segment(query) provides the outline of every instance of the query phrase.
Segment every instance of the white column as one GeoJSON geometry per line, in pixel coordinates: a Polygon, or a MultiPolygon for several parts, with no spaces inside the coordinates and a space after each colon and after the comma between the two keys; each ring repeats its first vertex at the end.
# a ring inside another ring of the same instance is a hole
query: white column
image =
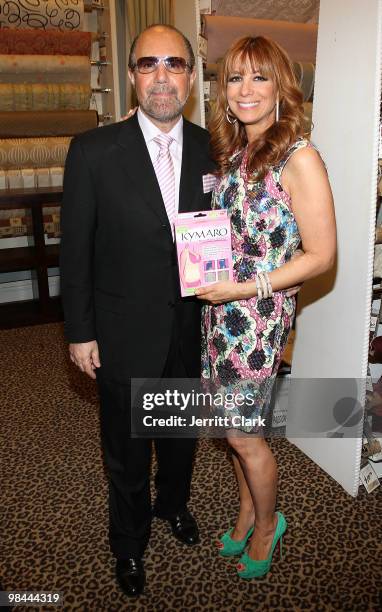
{"type": "MultiPolygon", "coordinates": [[[[298,318],[292,373],[293,379],[353,379],[355,384],[350,383],[348,389],[362,405],[364,399],[368,349],[376,197],[378,128],[380,96],[382,2],[378,0],[363,2],[356,0],[321,0],[318,38],[317,63],[313,115],[314,128],[312,138],[326,162],[334,196],[338,230],[338,258],[336,271],[312,282],[307,283],[301,292],[299,301],[302,308],[298,318]]],[[[346,439],[327,439],[317,433],[310,438],[302,437],[309,420],[317,428],[319,424],[334,431],[338,422],[333,413],[336,402],[341,399],[338,384],[322,392],[322,384],[311,383],[309,391],[300,385],[292,389],[288,420],[288,434],[299,447],[333,477],[352,495],[356,495],[358,487],[362,424],[359,419],[356,437],[346,439]]]]}

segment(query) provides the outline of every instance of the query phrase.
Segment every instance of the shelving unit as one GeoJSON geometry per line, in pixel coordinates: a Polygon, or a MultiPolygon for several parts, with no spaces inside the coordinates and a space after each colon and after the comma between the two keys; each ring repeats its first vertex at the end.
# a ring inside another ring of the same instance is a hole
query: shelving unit
{"type": "MultiPolygon", "coordinates": [[[[6,328],[45,323],[62,320],[63,315],[59,297],[53,297],[49,295],[48,269],[57,267],[59,263],[59,244],[45,244],[43,214],[43,207],[49,205],[60,206],[62,199],[62,187],[48,187],[46,188],[0,190],[0,210],[26,209],[32,220],[32,235],[27,237],[28,245],[6,248],[0,243],[0,273],[15,273],[25,271],[32,271],[32,285],[33,299],[25,299],[0,303],[0,328],[6,328]]],[[[120,119],[120,106],[118,72],[118,61],[116,43],[116,25],[115,2],[107,0],[95,1],[85,3],[84,30],[94,33],[91,54],[91,82],[92,94],[89,108],[97,110],[100,124],[106,125],[120,119]]],[[[30,291],[29,286],[20,290],[23,299],[30,291]]],[[[6,286],[11,283],[7,281],[4,285],[5,299],[9,299],[6,286]]],[[[15,281],[24,284],[16,276],[15,281]]],[[[18,299],[12,295],[10,299],[18,299]]]]}
{"type": "Polygon", "coordinates": [[[58,266],[59,256],[59,244],[45,245],[43,217],[43,206],[49,204],[60,204],[62,200],[62,188],[51,187],[42,189],[24,189],[0,190],[0,209],[4,210],[24,208],[30,210],[32,220],[33,236],[32,234],[33,243],[29,246],[4,249],[0,249],[0,273],[7,272],[15,272],[23,270],[32,270],[34,299],[8,303],[0,304],[0,328],[5,328],[57,321],[62,319],[62,312],[59,298],[51,298],[49,294],[48,273],[48,268],[58,266]]]}
{"type": "Polygon", "coordinates": [[[328,473],[352,496],[358,496],[367,375],[373,271],[378,153],[379,112],[381,92],[382,0],[370,0],[367,11],[358,0],[321,0],[318,39],[312,139],[325,159],[334,196],[338,235],[338,257],[336,269],[323,277],[305,283],[299,297],[300,310],[297,321],[292,370],[292,376],[297,382],[289,404],[287,434],[291,441],[328,473]],[[349,397],[353,402],[353,412],[344,410],[348,420],[339,417],[338,406],[351,407],[351,402],[344,403],[349,397]],[[354,76],[362,70],[362,88],[354,87],[354,76]],[[354,55],[354,40],[357,36],[357,54],[354,55]],[[309,381],[305,386],[298,381],[309,381]],[[336,94],[332,93],[336,82],[336,94]]]}
{"type": "Polygon", "coordinates": [[[96,12],[96,18],[98,32],[105,34],[103,44],[99,46],[98,52],[99,60],[104,61],[100,67],[99,80],[101,89],[109,91],[102,96],[102,114],[110,118],[108,122],[120,121],[121,116],[119,86],[118,67],[118,61],[116,39],[116,22],[115,3],[108,0],[103,0],[102,5],[102,9],[93,4],[93,12],[96,12]]]}

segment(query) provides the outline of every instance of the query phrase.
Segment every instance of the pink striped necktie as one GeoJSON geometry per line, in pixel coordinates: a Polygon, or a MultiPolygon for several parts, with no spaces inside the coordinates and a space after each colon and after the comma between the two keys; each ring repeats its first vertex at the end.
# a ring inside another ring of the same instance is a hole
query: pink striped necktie
{"type": "Polygon", "coordinates": [[[155,162],[154,167],[159,185],[173,235],[174,235],[173,226],[175,215],[175,176],[173,163],[169,148],[174,139],[170,136],[164,133],[163,133],[152,139],[159,147],[158,157],[155,162]]]}

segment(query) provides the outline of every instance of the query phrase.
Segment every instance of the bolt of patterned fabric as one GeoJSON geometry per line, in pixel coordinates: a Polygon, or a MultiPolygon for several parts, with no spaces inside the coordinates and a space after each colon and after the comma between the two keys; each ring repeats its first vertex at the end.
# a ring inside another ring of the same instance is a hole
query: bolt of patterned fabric
{"type": "Polygon", "coordinates": [[[97,111],[93,110],[81,110],[41,111],[0,111],[0,139],[5,138],[41,137],[54,136],[71,136],[97,127],[98,123],[98,118],[97,111]]]}
{"type": "Polygon", "coordinates": [[[0,28],[28,28],[46,30],[51,29],[63,31],[83,30],[84,14],[84,0],[66,0],[63,2],[57,2],[57,0],[44,0],[24,1],[18,0],[10,2],[9,0],[0,0],[0,28]]]}
{"type": "Polygon", "coordinates": [[[14,84],[0,83],[0,110],[5,112],[14,111],[39,111],[62,110],[88,110],[90,105],[91,89],[90,84],[57,83],[44,83],[14,84]]]}
{"type": "Polygon", "coordinates": [[[89,84],[91,77],[91,65],[90,60],[87,56],[51,55],[0,54],[0,83],[24,83],[28,84],[37,83],[76,83],[89,84]]]}
{"type": "Polygon", "coordinates": [[[166,134],[161,134],[153,139],[159,148],[158,156],[155,162],[154,167],[162,195],[163,200],[173,234],[173,224],[175,216],[175,175],[173,163],[169,148],[174,139],[170,136],[166,134]]]}
{"type": "Polygon", "coordinates": [[[22,138],[14,139],[12,138],[0,139],[0,169],[5,170],[28,168],[46,168],[51,167],[64,166],[71,139],[71,137],[48,137],[46,138],[22,138]]]}
{"type": "Polygon", "coordinates": [[[0,54],[25,54],[29,55],[33,54],[56,55],[84,55],[90,57],[91,53],[92,39],[98,35],[95,33],[78,31],[78,30],[62,32],[58,30],[15,29],[11,29],[0,27],[0,54]]]}

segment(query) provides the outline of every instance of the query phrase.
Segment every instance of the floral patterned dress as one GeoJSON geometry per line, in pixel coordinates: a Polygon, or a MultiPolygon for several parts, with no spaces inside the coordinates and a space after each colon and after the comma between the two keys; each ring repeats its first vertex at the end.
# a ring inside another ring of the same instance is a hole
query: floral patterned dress
{"type": "MultiPolygon", "coordinates": [[[[207,305],[203,307],[202,326],[202,380],[211,389],[221,394],[238,393],[245,395],[245,401],[229,403],[218,410],[220,415],[228,418],[229,426],[251,433],[259,432],[256,417],[267,418],[273,384],[292,324],[295,310],[295,298],[286,296],[283,291],[278,291],[270,298],[260,300],[255,297],[245,300],[235,301],[219,305],[207,305]]],[[[306,140],[300,139],[290,147],[281,161],[270,169],[262,181],[247,178],[245,150],[233,156],[230,174],[223,176],[215,186],[212,201],[212,208],[227,209],[231,222],[234,280],[240,282],[254,279],[257,272],[264,271],[269,272],[279,267],[289,260],[300,244],[300,235],[292,210],[289,196],[282,188],[280,181],[282,170],[290,157],[296,150],[312,145],[306,140]]]]}

